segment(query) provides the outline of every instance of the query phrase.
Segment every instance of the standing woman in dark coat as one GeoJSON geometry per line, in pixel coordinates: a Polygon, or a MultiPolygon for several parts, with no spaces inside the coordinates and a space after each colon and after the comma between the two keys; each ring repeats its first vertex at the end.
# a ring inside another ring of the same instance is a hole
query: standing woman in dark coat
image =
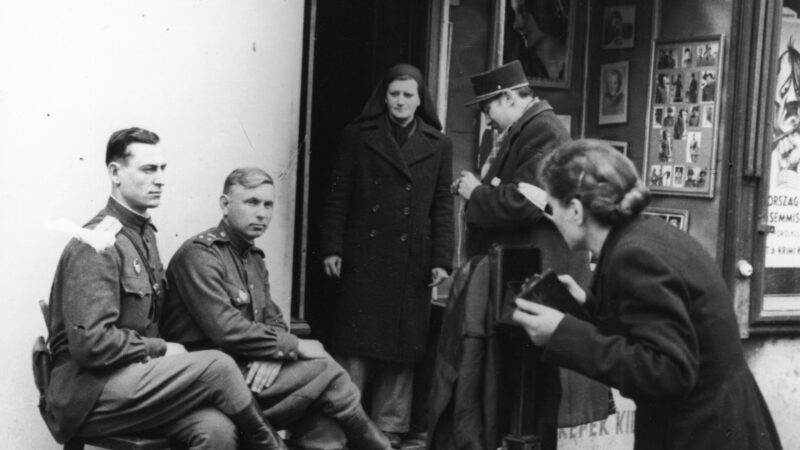
{"type": "Polygon", "coordinates": [[[387,433],[402,434],[409,429],[414,364],[420,362],[425,354],[430,310],[431,288],[445,280],[452,264],[454,227],[453,199],[449,189],[452,179],[452,143],[439,131],[441,127],[430,95],[422,83],[422,73],[412,65],[400,64],[389,69],[358,117],[345,128],[324,213],[322,248],[326,275],[342,278],[342,291],[337,305],[331,345],[337,358],[372,402],[371,415],[379,427],[387,433]]]}
{"type": "Polygon", "coordinates": [[[590,293],[585,292],[567,276],[559,277],[593,317],[591,324],[542,305],[518,299],[514,319],[525,328],[533,342],[544,347],[543,358],[612,386],[636,402],[635,449],[690,449],[765,450],[782,448],[766,404],[744,358],[731,296],[716,264],[694,239],[659,218],[642,218],[639,213],[649,203],[649,194],[631,161],[601,141],[583,140],[569,144],[552,153],[542,164],[541,179],[548,193],[552,219],[572,250],[590,250],[599,257],[590,293]]]}

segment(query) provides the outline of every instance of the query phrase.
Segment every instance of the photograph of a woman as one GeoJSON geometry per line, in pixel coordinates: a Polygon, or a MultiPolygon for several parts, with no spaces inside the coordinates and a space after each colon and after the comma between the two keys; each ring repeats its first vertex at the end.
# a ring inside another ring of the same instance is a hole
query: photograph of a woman
{"type": "Polygon", "coordinates": [[[574,26],[572,19],[574,0],[509,0],[507,4],[505,41],[503,61],[507,62],[518,60],[522,63],[524,71],[534,86],[569,87],[572,35],[574,26]]]}
{"type": "Polygon", "coordinates": [[[627,103],[628,81],[628,61],[613,63],[601,65],[601,95],[600,99],[599,124],[606,124],[623,123],[627,121],[627,103]]]}
{"type": "Polygon", "coordinates": [[[452,142],[440,132],[441,126],[421,71],[407,63],[389,68],[360,113],[344,130],[323,215],[322,250],[325,275],[341,279],[341,294],[336,301],[332,339],[332,352],[372,404],[365,408],[380,429],[395,443],[409,430],[414,368],[425,356],[430,315],[431,288],[443,282],[452,269],[454,230],[453,199],[450,190],[452,179],[452,142]]]}
{"type": "Polygon", "coordinates": [[[589,250],[598,257],[594,279],[587,292],[568,276],[560,276],[575,300],[582,304],[591,318],[588,322],[535,302],[517,299],[513,319],[523,327],[534,344],[543,347],[542,360],[569,368],[613,387],[635,402],[634,448],[690,450],[721,449],[731,450],[776,449],[782,448],[771,414],[745,359],[730,291],[719,267],[698,241],[660,218],[644,218],[641,214],[651,197],[632,162],[601,141],[579,140],[564,145],[543,160],[539,178],[547,192],[552,220],[572,250],[589,250]]]}

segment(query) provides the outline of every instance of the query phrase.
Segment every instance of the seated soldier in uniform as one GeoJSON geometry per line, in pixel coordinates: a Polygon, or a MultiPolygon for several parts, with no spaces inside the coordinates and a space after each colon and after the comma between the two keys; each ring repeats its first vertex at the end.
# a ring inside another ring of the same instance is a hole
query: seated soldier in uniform
{"type": "Polygon", "coordinates": [[[158,332],[159,307],[163,298],[164,273],[156,242],[156,234],[148,210],[159,206],[164,184],[165,154],[157,134],[140,128],[130,128],[114,132],[108,142],[105,161],[112,192],[106,206],[85,226],[94,233],[108,232],[106,246],[95,247],[92,238],[72,239],[62,253],[52,286],[49,305],[49,344],[53,354],[53,365],[46,393],[46,422],[57,440],[62,443],[75,437],[90,438],[129,433],[158,433],[180,441],[193,450],[235,450],[238,445],[251,449],[286,449],[276,432],[265,423],[233,360],[226,354],[215,350],[187,353],[182,345],[162,338],[158,332]]]}
{"type": "Polygon", "coordinates": [[[169,262],[167,274],[170,291],[164,307],[161,333],[191,350],[219,349],[233,356],[239,364],[246,381],[272,424],[290,431],[295,449],[345,448],[345,438],[349,449],[390,449],[389,441],[367,416],[360,403],[360,392],[340,365],[334,361],[318,341],[298,338],[290,334],[278,306],[271,300],[268,276],[263,251],[254,246],[254,240],[266,231],[273,213],[275,190],[272,178],[263,170],[256,168],[242,168],[233,171],[226,179],[220,201],[223,218],[218,225],[187,240],[169,262]]]}

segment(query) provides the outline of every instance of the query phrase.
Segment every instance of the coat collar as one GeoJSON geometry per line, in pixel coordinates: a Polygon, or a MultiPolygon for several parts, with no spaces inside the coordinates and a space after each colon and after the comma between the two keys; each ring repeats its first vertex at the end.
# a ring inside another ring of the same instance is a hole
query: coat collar
{"type": "Polygon", "coordinates": [[[603,244],[599,255],[597,255],[597,262],[596,269],[592,278],[591,285],[591,291],[596,292],[596,286],[601,275],[602,270],[608,258],[608,256],[622,239],[626,235],[632,230],[640,225],[646,219],[640,215],[627,222],[627,223],[613,227],[610,231],[603,244]]]}
{"type": "Polygon", "coordinates": [[[124,226],[135,230],[139,233],[143,232],[145,228],[149,226],[155,231],[157,231],[155,226],[153,225],[149,216],[144,216],[135,212],[124,205],[114,198],[113,197],[109,197],[106,207],[108,214],[119,220],[124,226]]]}
{"type": "Polygon", "coordinates": [[[409,137],[402,150],[392,136],[387,115],[362,121],[358,124],[367,147],[385,159],[393,166],[410,179],[411,177],[408,167],[433,155],[434,151],[431,139],[440,140],[441,136],[434,128],[422,120],[416,119],[416,129],[409,137]]]}
{"type": "Polygon", "coordinates": [[[532,104],[517,121],[510,126],[504,140],[506,141],[501,144],[500,150],[494,162],[483,179],[490,180],[496,176],[503,168],[508,157],[509,150],[521,133],[522,131],[533,118],[546,111],[553,111],[552,106],[545,100],[540,100],[537,96],[532,104]]]}
{"type": "Polygon", "coordinates": [[[546,111],[552,111],[553,107],[546,100],[542,100],[535,96],[534,102],[515,123],[511,125],[508,135],[509,140],[509,144],[514,141],[533,118],[546,111]]]}

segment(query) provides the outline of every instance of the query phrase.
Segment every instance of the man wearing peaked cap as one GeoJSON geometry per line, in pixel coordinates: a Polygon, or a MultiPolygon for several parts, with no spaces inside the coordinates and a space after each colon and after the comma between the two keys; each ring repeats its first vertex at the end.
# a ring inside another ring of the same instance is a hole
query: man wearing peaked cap
{"type": "MultiPolygon", "coordinates": [[[[551,105],[535,96],[519,61],[512,62],[471,77],[475,98],[466,105],[478,104],[488,123],[497,134],[492,149],[480,158],[478,172],[463,171],[452,187],[466,202],[464,216],[467,228],[467,252],[469,256],[487,254],[493,244],[508,246],[532,246],[540,249],[542,270],[549,268],[560,274],[569,274],[580,283],[589,280],[588,254],[570,252],[562,236],[544,214],[546,195],[537,185],[538,166],[545,156],[570,140],[569,132],[557,117],[551,105]],[[540,201],[528,200],[531,190],[540,201]],[[520,186],[528,196],[522,194],[520,186]]],[[[554,366],[537,366],[538,379],[543,380],[542,391],[536,393],[537,433],[542,439],[542,449],[554,449],[557,441],[556,432],[560,393],[558,368],[554,366]]],[[[604,387],[593,386],[592,394],[598,393],[607,410],[607,392],[604,387]]],[[[564,390],[565,411],[570,411],[571,399],[568,388],[564,390]]]]}
{"type": "Polygon", "coordinates": [[[570,140],[569,132],[557,117],[551,105],[535,96],[519,61],[512,62],[471,77],[475,98],[466,105],[478,104],[488,123],[498,134],[494,147],[480,162],[479,174],[463,171],[454,184],[454,189],[466,200],[465,219],[468,228],[467,251],[469,255],[486,254],[491,244],[516,245],[537,245],[543,251],[543,267],[566,268],[568,251],[563,239],[552,224],[544,218],[543,211],[526,198],[519,190],[519,183],[535,185],[539,161],[556,148],[570,140]]]}
{"type": "Polygon", "coordinates": [[[530,85],[519,61],[516,60],[499,67],[479,74],[471,77],[474,92],[476,97],[472,100],[466,103],[465,106],[469,106],[492,98],[504,90],[512,90],[530,85]]]}

